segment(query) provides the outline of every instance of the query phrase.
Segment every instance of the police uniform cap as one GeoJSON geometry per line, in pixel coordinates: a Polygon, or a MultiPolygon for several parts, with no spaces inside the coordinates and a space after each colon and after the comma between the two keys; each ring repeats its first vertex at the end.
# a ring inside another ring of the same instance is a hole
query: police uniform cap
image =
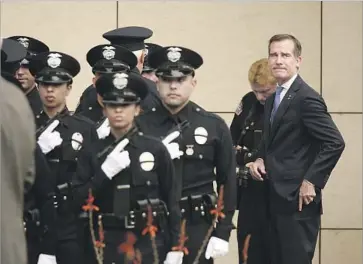
{"type": "Polygon", "coordinates": [[[70,55],[61,52],[53,51],[42,53],[37,55],[30,61],[29,68],[31,74],[35,77],[36,81],[44,83],[49,83],[58,84],[71,82],[74,77],[80,72],[80,65],[78,61],[70,55]]]}
{"type": "Polygon", "coordinates": [[[97,80],[95,85],[97,93],[102,97],[104,104],[122,105],[137,104],[147,96],[148,92],[148,88],[147,84],[140,75],[131,72],[129,73],[116,73],[104,74],[97,80]]]}
{"type": "Polygon", "coordinates": [[[194,73],[194,70],[199,68],[203,63],[203,58],[196,52],[190,49],[178,46],[167,46],[169,47],[164,47],[154,52],[149,56],[148,60],[149,66],[156,69],[156,75],[162,77],[178,78],[189,75],[194,73]]]}
{"type": "Polygon", "coordinates": [[[0,54],[1,58],[1,64],[5,62],[7,58],[7,56],[5,52],[1,49],[1,56],[0,54]]]}
{"type": "Polygon", "coordinates": [[[6,72],[12,75],[16,74],[15,73],[19,68],[19,63],[26,55],[26,49],[20,44],[16,41],[9,39],[2,39],[1,52],[1,71],[2,73],[6,72]]]}
{"type": "Polygon", "coordinates": [[[157,50],[162,48],[163,47],[157,44],[151,43],[145,43],[145,55],[143,67],[143,72],[151,72],[155,70],[154,68],[150,67],[149,63],[148,62],[149,55],[157,50]]]}
{"type": "Polygon", "coordinates": [[[6,55],[6,63],[11,62],[20,62],[26,55],[27,51],[23,45],[16,41],[11,39],[5,39],[2,39],[2,44],[1,49],[6,55]]]}
{"type": "Polygon", "coordinates": [[[109,44],[104,44],[102,45],[98,45],[89,50],[86,56],[87,61],[92,68],[93,72],[104,73],[109,73],[127,71],[134,68],[137,64],[137,57],[129,50],[123,47],[115,45],[109,44]]]}
{"type": "Polygon", "coordinates": [[[115,29],[107,32],[103,34],[104,38],[111,42],[111,44],[118,45],[126,48],[133,51],[141,50],[145,48],[144,40],[149,38],[153,35],[153,31],[147,28],[143,27],[133,26],[125,27],[115,29]]]}
{"type": "Polygon", "coordinates": [[[39,40],[31,37],[25,36],[12,36],[7,38],[16,41],[22,45],[26,49],[27,53],[25,58],[21,61],[21,65],[28,65],[31,58],[40,53],[47,52],[49,51],[49,47],[46,44],[39,40]]]}

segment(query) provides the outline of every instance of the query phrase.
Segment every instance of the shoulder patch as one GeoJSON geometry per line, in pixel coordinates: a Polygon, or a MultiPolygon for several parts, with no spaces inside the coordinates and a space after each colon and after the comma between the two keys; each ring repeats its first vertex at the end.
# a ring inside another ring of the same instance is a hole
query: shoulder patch
{"type": "Polygon", "coordinates": [[[235,114],[239,116],[242,112],[243,107],[243,103],[242,100],[241,100],[237,107],[235,111],[235,114]]]}

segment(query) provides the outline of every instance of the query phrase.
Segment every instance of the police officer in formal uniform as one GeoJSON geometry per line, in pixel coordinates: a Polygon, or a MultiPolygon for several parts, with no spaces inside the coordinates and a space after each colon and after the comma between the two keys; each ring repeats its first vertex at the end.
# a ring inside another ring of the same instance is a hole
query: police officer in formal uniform
{"type": "Polygon", "coordinates": [[[43,110],[36,115],[37,135],[37,141],[42,151],[45,155],[49,166],[55,176],[53,189],[56,195],[57,216],[56,227],[56,247],[55,256],[48,256],[40,255],[38,263],[55,263],[60,264],[65,263],[70,264],[74,263],[76,264],[81,263],[81,250],[79,244],[77,230],[77,219],[72,201],[73,198],[70,186],[72,175],[76,170],[79,152],[85,144],[89,144],[97,138],[94,123],[84,117],[74,115],[70,115],[66,105],[66,97],[70,92],[72,87],[73,79],[80,71],[80,65],[78,61],[69,55],[59,52],[53,51],[39,54],[30,62],[29,68],[31,73],[35,78],[38,85],[39,92],[43,105],[43,110]]]}
{"type": "MultiPolygon", "coordinates": [[[[128,27],[118,28],[107,32],[103,34],[103,37],[115,45],[119,45],[124,47],[128,49],[134,53],[137,57],[138,61],[137,66],[132,71],[136,73],[141,75],[145,61],[145,45],[144,41],[149,38],[153,35],[153,31],[144,27],[130,26],[128,27]]],[[[146,78],[144,79],[148,85],[148,94],[146,98],[142,101],[141,106],[142,111],[146,112],[156,108],[156,107],[161,105],[161,101],[157,90],[154,82],[146,78]]]]}
{"type": "Polygon", "coordinates": [[[154,82],[158,81],[157,80],[157,78],[155,74],[155,69],[151,67],[150,66],[148,62],[148,58],[151,53],[163,47],[159,45],[154,43],[145,43],[145,55],[143,67],[142,72],[142,76],[154,82]]]}
{"type": "Polygon", "coordinates": [[[255,161],[262,134],[264,118],[264,101],[275,91],[276,81],[269,69],[267,59],[260,59],[251,65],[248,76],[252,91],[248,93],[243,97],[236,110],[230,129],[233,141],[236,151],[238,196],[237,194],[237,207],[239,211],[237,231],[237,235],[239,259],[240,264],[246,263],[251,264],[269,264],[267,237],[267,208],[264,182],[253,181],[245,164],[255,161]]]}
{"type": "Polygon", "coordinates": [[[34,76],[32,76],[29,70],[29,61],[36,55],[40,53],[49,51],[49,47],[41,41],[37,39],[31,37],[25,36],[12,36],[7,38],[17,41],[26,48],[27,52],[26,56],[20,63],[20,67],[16,71],[15,75],[21,84],[24,92],[26,95],[34,115],[42,110],[42,104],[37,87],[34,76]]]}
{"type": "Polygon", "coordinates": [[[120,46],[109,44],[101,44],[103,45],[98,45],[92,48],[88,51],[86,56],[88,64],[92,67],[92,71],[94,75],[92,80],[93,84],[85,90],[80,99],[80,101],[75,111],[76,114],[80,114],[90,119],[95,122],[102,120],[99,125],[104,121],[103,116],[102,98],[97,94],[94,85],[97,80],[102,74],[109,73],[125,72],[129,71],[135,67],[137,63],[137,58],[132,52],[120,46]]]}
{"type": "MultiPolygon", "coordinates": [[[[35,180],[32,186],[25,186],[26,191],[24,198],[24,225],[26,237],[27,249],[27,254],[28,264],[36,264],[40,253],[47,255],[54,254],[54,235],[51,231],[54,221],[55,213],[53,203],[54,203],[52,186],[53,180],[51,172],[45,160],[44,155],[37,144],[34,154],[35,168],[35,180]]],[[[26,57],[26,51],[25,47],[14,40],[5,38],[1,50],[1,75],[7,80],[11,82],[21,89],[23,85],[14,77],[14,66],[26,57]]]]}
{"type": "Polygon", "coordinates": [[[190,254],[183,257],[183,263],[193,263],[199,249],[212,223],[211,208],[215,208],[216,196],[212,183],[216,181],[219,193],[220,186],[224,184],[224,212],[226,217],[219,220],[206,248],[206,252],[202,254],[199,263],[213,263],[213,258],[227,254],[228,250],[230,232],[233,226],[232,219],[235,209],[236,192],[235,177],[235,161],[232,140],[226,123],[218,116],[205,110],[193,102],[189,98],[196,85],[195,70],[202,65],[204,59],[197,53],[189,49],[175,46],[176,47],[165,47],[151,54],[149,58],[149,64],[156,69],[156,74],[158,78],[158,89],[164,105],[139,117],[138,122],[144,131],[148,131],[152,136],[165,137],[179,125],[180,136],[170,143],[166,145],[173,160],[178,178],[183,182],[182,198],[180,203],[182,216],[187,222],[187,233],[188,239],[186,245],[190,254]]]}
{"type": "MultiPolygon", "coordinates": [[[[141,235],[142,230],[146,227],[148,215],[148,206],[152,208],[153,222],[158,228],[156,239],[160,262],[164,259],[167,249],[165,239],[170,236],[169,247],[177,245],[180,226],[180,210],[178,202],[180,198],[180,192],[170,156],[167,149],[159,140],[146,135],[134,125],[134,119],[140,112],[140,102],[147,96],[148,88],[142,77],[133,73],[115,73],[102,75],[96,82],[97,92],[102,96],[105,114],[109,121],[111,132],[107,137],[94,142],[81,154],[78,165],[78,172],[74,180],[74,185],[81,202],[85,204],[90,188],[95,198],[94,204],[99,207],[98,216],[102,221],[105,239],[104,258],[103,264],[131,263],[125,261],[125,255],[118,252],[118,246],[125,242],[127,232],[133,232],[137,238],[135,247],[141,251],[142,257],[142,263],[154,263],[154,257],[149,235],[141,235]],[[164,233],[170,235],[164,237],[164,233]]],[[[85,264],[97,263],[92,245],[92,241],[88,241],[88,249],[84,250],[88,258],[85,264]]],[[[170,252],[169,257],[175,254],[180,256],[180,252],[170,252]]]]}

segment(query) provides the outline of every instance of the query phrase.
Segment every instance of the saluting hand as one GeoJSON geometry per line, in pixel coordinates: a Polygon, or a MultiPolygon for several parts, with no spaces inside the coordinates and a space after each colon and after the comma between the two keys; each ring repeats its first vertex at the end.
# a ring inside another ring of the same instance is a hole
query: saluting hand
{"type": "Polygon", "coordinates": [[[48,153],[56,147],[60,145],[62,145],[61,144],[63,140],[60,135],[59,131],[54,131],[55,129],[59,124],[59,120],[54,120],[43,132],[39,137],[37,142],[41,149],[44,154],[48,153]]]}
{"type": "Polygon", "coordinates": [[[110,131],[110,127],[108,118],[105,118],[105,119],[101,125],[97,130],[97,132],[99,139],[102,139],[107,137],[108,135],[109,137],[110,131]]]}
{"type": "Polygon", "coordinates": [[[127,138],[126,138],[119,142],[113,150],[107,157],[101,166],[101,168],[105,174],[109,179],[111,179],[121,171],[128,167],[130,165],[131,161],[130,162],[129,152],[124,150],[124,148],[128,145],[129,141],[127,138]]]}
{"type": "Polygon", "coordinates": [[[175,142],[171,143],[174,140],[181,135],[179,131],[174,131],[165,137],[162,141],[164,145],[165,145],[171,157],[171,159],[179,158],[183,155],[183,151],[180,150],[180,148],[179,144],[175,142]]]}

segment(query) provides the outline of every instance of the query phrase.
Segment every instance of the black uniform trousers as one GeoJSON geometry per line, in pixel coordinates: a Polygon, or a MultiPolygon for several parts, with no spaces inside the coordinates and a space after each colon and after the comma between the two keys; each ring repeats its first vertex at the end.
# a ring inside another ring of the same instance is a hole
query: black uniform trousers
{"type": "Polygon", "coordinates": [[[239,187],[240,199],[238,209],[239,210],[237,228],[237,238],[238,246],[239,264],[243,264],[247,261],[248,264],[269,264],[269,254],[268,235],[269,231],[267,217],[267,213],[266,186],[263,182],[259,182],[249,179],[246,187],[239,187]]]}
{"type": "MultiPolygon", "coordinates": [[[[63,207],[63,211],[62,209],[58,211],[57,227],[57,233],[56,256],[57,264],[76,264],[83,263],[82,258],[83,254],[81,246],[80,226],[78,218],[76,216],[69,208],[67,209],[63,207]]],[[[60,207],[64,206],[64,204],[60,207]]]]}
{"type": "Polygon", "coordinates": [[[39,230],[31,227],[27,227],[27,230],[25,234],[26,238],[27,252],[27,264],[37,264],[40,252],[40,245],[39,230]]]}
{"type": "MultiPolygon", "coordinates": [[[[104,228],[104,242],[105,246],[103,252],[103,264],[133,264],[132,260],[128,261],[125,254],[119,250],[121,243],[127,243],[127,233],[132,232],[136,237],[136,242],[134,245],[134,249],[140,251],[142,259],[141,263],[146,264],[154,264],[154,255],[149,233],[143,236],[140,231],[131,230],[115,228],[104,228]]],[[[86,230],[84,238],[84,262],[82,263],[89,264],[98,264],[95,252],[89,230],[86,230]]],[[[163,263],[166,257],[167,251],[165,237],[162,232],[158,231],[155,238],[157,248],[158,252],[159,263],[163,263]]],[[[98,239],[98,234],[96,231],[96,236],[98,239]]]]}
{"type": "MultiPolygon", "coordinates": [[[[190,223],[190,221],[188,225],[188,220],[187,218],[186,227],[186,235],[188,238],[185,245],[189,252],[189,254],[188,255],[184,255],[183,260],[183,264],[192,264],[194,261],[202,244],[211,225],[211,224],[206,221],[204,223],[203,221],[196,223],[190,223]]],[[[199,264],[213,264],[214,262],[212,257],[208,261],[205,257],[205,252],[207,245],[204,250],[199,259],[199,264]]]]}

